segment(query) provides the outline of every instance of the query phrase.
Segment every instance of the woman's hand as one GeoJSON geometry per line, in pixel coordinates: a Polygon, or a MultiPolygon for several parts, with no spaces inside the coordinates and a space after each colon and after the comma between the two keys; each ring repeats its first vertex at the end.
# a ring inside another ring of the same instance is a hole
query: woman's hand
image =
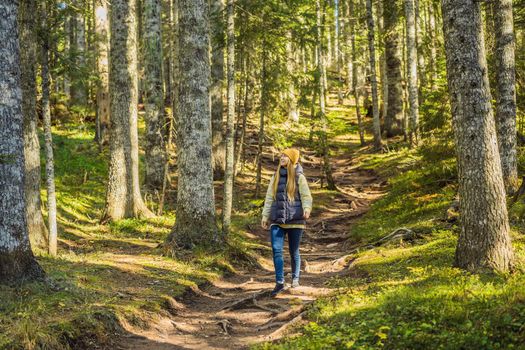
{"type": "Polygon", "coordinates": [[[261,221],[261,227],[266,230],[267,228],[268,230],[268,220],[264,218],[261,221]]]}
{"type": "Polygon", "coordinates": [[[310,210],[305,210],[303,215],[304,219],[309,219],[310,215],[310,210]]]}

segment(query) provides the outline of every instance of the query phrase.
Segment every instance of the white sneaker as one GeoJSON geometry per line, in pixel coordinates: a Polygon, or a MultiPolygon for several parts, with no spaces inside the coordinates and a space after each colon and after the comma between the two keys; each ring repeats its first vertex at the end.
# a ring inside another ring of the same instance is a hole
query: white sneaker
{"type": "Polygon", "coordinates": [[[300,286],[299,281],[299,279],[293,279],[292,281],[291,288],[296,288],[300,286]]]}

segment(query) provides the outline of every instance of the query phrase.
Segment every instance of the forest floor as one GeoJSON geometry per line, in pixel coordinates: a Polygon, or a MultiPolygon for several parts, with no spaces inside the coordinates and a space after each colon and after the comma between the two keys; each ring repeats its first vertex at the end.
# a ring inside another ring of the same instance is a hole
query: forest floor
{"type": "MultiPolygon", "coordinates": [[[[181,252],[177,257],[165,257],[159,247],[174,225],[175,179],[168,196],[165,215],[150,219],[129,219],[105,225],[99,223],[103,207],[107,169],[108,151],[99,152],[91,125],[65,123],[54,128],[59,230],[59,256],[53,257],[38,251],[37,258],[46,271],[49,281],[15,286],[0,286],[0,349],[214,349],[256,348],[268,349],[525,349],[525,202],[519,200],[509,211],[517,266],[512,274],[471,274],[453,267],[454,252],[458,234],[457,213],[450,209],[457,192],[457,176],[450,134],[432,135],[417,149],[411,149],[400,139],[388,140],[384,152],[374,154],[370,148],[370,120],[366,120],[368,146],[360,147],[354,110],[351,105],[338,106],[332,95],[328,111],[330,149],[338,191],[324,189],[317,140],[318,125],[310,138],[310,119],[304,115],[300,125],[290,125],[276,116],[268,126],[263,163],[263,192],[275,168],[280,150],[293,145],[302,150],[302,160],[314,199],[314,208],[301,249],[303,262],[302,286],[270,299],[268,295],[274,284],[271,250],[267,233],[259,227],[262,199],[254,199],[257,120],[251,120],[247,138],[246,163],[236,181],[237,188],[231,234],[224,249],[181,252]],[[380,241],[393,232],[408,234],[393,240],[380,241]]],[[[146,203],[155,211],[156,194],[147,194],[146,203]]],[[[217,180],[215,196],[220,208],[222,188],[217,180]]],[[[520,148],[520,173],[525,173],[525,155],[520,148]]],[[[288,254],[285,249],[285,266],[289,268],[288,254]]]]}
{"type": "MultiPolygon", "coordinates": [[[[259,257],[259,267],[237,270],[235,274],[206,283],[185,293],[173,303],[170,315],[160,319],[147,330],[129,327],[127,336],[117,348],[122,349],[237,349],[244,348],[259,342],[279,339],[290,331],[290,327],[304,323],[303,317],[307,309],[317,297],[329,295],[337,291],[337,287],[331,287],[326,283],[332,279],[351,276],[353,271],[348,269],[353,259],[346,253],[359,243],[351,238],[350,230],[354,222],[368,210],[371,203],[384,194],[386,182],[377,176],[373,170],[360,169],[353,159],[353,154],[359,146],[355,139],[345,136],[335,139],[344,150],[331,160],[338,191],[327,191],[320,188],[321,171],[320,160],[312,150],[302,148],[302,163],[314,197],[314,209],[301,245],[302,271],[300,287],[287,290],[274,299],[268,294],[275,284],[273,263],[268,255],[259,257]]],[[[247,225],[248,239],[259,241],[262,245],[269,246],[268,232],[257,225],[247,225]]],[[[263,164],[265,174],[269,175],[275,169],[277,157],[273,161],[270,154],[266,153],[263,164]]],[[[285,252],[286,279],[290,280],[289,255],[285,252]]],[[[243,193],[250,188],[240,188],[243,193]]]]}

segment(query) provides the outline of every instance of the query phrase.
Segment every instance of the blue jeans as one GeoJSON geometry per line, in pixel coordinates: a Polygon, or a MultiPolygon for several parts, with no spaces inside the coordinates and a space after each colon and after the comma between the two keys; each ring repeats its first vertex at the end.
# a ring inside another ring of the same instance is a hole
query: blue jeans
{"type": "Polygon", "coordinates": [[[284,265],[283,254],[284,238],[287,233],[288,236],[289,250],[291,258],[292,275],[292,279],[299,279],[300,271],[300,263],[301,265],[299,247],[301,238],[304,230],[296,228],[288,229],[284,229],[277,225],[272,225],[270,228],[271,241],[273,254],[273,258],[277,283],[284,283],[284,265]]]}

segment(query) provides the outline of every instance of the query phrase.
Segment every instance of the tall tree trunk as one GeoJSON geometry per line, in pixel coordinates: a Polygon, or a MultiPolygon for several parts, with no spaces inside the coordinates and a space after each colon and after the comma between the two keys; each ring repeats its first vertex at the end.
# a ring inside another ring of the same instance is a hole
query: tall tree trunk
{"type": "MultiPolygon", "coordinates": [[[[422,16],[421,12],[422,4],[422,0],[415,0],[415,6],[416,28],[416,38],[417,48],[418,52],[423,53],[424,51],[424,34],[425,36],[424,27],[425,27],[423,14],[422,16]]],[[[425,55],[421,53],[418,57],[418,75],[419,80],[421,87],[426,86],[426,72],[425,55]]]]}
{"type": "Polygon", "coordinates": [[[350,34],[349,36],[350,40],[351,53],[352,69],[352,77],[351,88],[352,94],[355,100],[355,104],[356,114],[358,122],[358,127],[360,140],[360,144],[363,146],[366,144],[364,136],[364,130],[360,108],[360,95],[358,87],[359,71],[358,73],[357,54],[355,32],[356,21],[357,17],[355,13],[354,0],[348,0],[347,14],[346,18],[350,18],[349,26],[350,34]]]}
{"type": "Polygon", "coordinates": [[[43,277],[44,273],[36,261],[32,253],[27,228],[24,194],[24,146],[23,129],[22,94],[20,86],[19,51],[19,45],[17,29],[17,21],[18,1],[1,1],[0,6],[0,43],[0,63],[2,67],[0,71],[0,85],[2,89],[0,108],[0,188],[2,188],[2,199],[0,203],[0,283],[10,283],[16,281],[30,280],[43,277]]]}
{"type": "Polygon", "coordinates": [[[345,60],[346,78],[346,88],[347,94],[353,95],[353,90],[352,86],[353,80],[353,66],[355,62],[353,61],[352,52],[351,24],[350,23],[355,19],[351,16],[355,16],[354,15],[353,11],[350,11],[350,2],[354,0],[347,0],[343,3],[344,5],[344,17],[346,17],[346,22],[343,33],[344,37],[344,50],[343,52],[345,57],[344,62],[345,60]]]}
{"type": "Polygon", "coordinates": [[[499,151],[501,159],[504,183],[506,188],[507,194],[513,194],[517,189],[518,180],[517,175],[516,126],[516,93],[515,86],[516,82],[514,29],[513,20],[512,0],[496,0],[493,5],[493,15],[495,23],[495,43],[496,49],[494,54],[496,67],[496,124],[498,135],[499,151]]]}
{"type": "Polygon", "coordinates": [[[438,77],[437,66],[437,44],[436,17],[436,5],[433,1],[428,4],[429,18],[429,32],[428,34],[430,38],[430,55],[429,60],[430,79],[430,83],[433,90],[436,88],[436,82],[438,77]]]}
{"type": "Polygon", "coordinates": [[[103,145],[107,145],[109,141],[110,113],[109,84],[109,16],[108,9],[106,0],[95,0],[95,18],[96,48],[97,58],[96,62],[98,78],[98,82],[96,90],[96,107],[97,129],[96,140],[99,144],[100,149],[103,145]]]}
{"type": "Polygon", "coordinates": [[[49,245],[49,253],[53,256],[57,254],[57,218],[56,195],[54,179],[54,162],[53,147],[51,125],[50,98],[50,88],[49,57],[49,46],[50,42],[49,37],[49,28],[47,24],[46,6],[44,3],[42,17],[42,27],[44,30],[41,49],[41,73],[42,95],[42,109],[44,132],[45,146],[46,164],[45,168],[46,172],[47,203],[48,213],[49,245]]]}
{"type": "Polygon", "coordinates": [[[257,164],[256,173],[256,181],[255,198],[259,198],[261,193],[262,167],[262,156],[264,140],[265,137],[264,132],[265,117],[267,110],[268,97],[267,74],[267,65],[268,55],[266,39],[264,37],[262,47],[261,77],[260,108],[259,128],[258,139],[258,148],[256,160],[257,164]]]}
{"type": "Polygon", "coordinates": [[[342,74],[342,68],[343,64],[342,60],[343,58],[342,56],[340,40],[341,36],[341,27],[342,27],[340,19],[340,0],[334,0],[334,27],[335,31],[334,40],[335,41],[334,46],[336,65],[336,69],[339,82],[337,86],[338,91],[337,92],[338,102],[339,106],[343,104],[344,96],[342,90],[343,79],[342,74]]]}
{"type": "Polygon", "coordinates": [[[418,89],[417,56],[416,38],[415,11],[414,0],[405,0],[406,35],[407,59],[408,92],[409,108],[409,128],[410,144],[417,146],[419,142],[419,112],[418,89]]]}
{"type": "Polygon", "coordinates": [[[383,0],[384,9],[384,39],[386,63],[386,73],[388,84],[388,109],[385,118],[384,128],[388,137],[403,134],[403,94],[401,64],[401,51],[399,45],[400,32],[399,25],[399,0],[383,0]]]}
{"type": "Polygon", "coordinates": [[[176,222],[172,232],[166,242],[169,249],[173,252],[179,247],[191,248],[195,245],[204,244],[211,245],[219,242],[215,220],[215,207],[212,169],[211,164],[212,160],[210,94],[209,88],[210,84],[209,42],[208,27],[208,5],[207,0],[178,0],[179,18],[179,69],[177,146],[178,183],[176,217],[176,222]]]}
{"type": "Polygon", "coordinates": [[[225,166],[225,149],[223,127],[223,112],[224,108],[223,103],[224,67],[224,0],[210,0],[211,46],[211,85],[210,89],[211,99],[212,131],[212,151],[214,178],[218,179],[223,177],[225,166]]]}
{"type": "MultiPolygon", "coordinates": [[[[329,147],[327,137],[327,125],[325,105],[325,87],[321,78],[318,83],[319,95],[320,117],[322,128],[320,136],[321,150],[323,161],[323,169],[327,182],[327,189],[332,190],[337,190],[333,177],[330,159],[329,156],[329,147]]],[[[326,73],[325,60],[324,56],[322,38],[323,38],[322,31],[322,27],[324,24],[321,19],[322,18],[321,11],[320,1],[316,0],[317,22],[317,43],[316,43],[318,54],[318,64],[317,68],[318,72],[318,77],[323,77],[326,73]]]]}
{"type": "Polygon", "coordinates": [[[22,107],[24,118],[24,148],[25,170],[25,184],[26,218],[31,246],[48,250],[48,233],[42,216],[40,190],[41,178],[40,155],[40,146],[37,132],[38,124],[38,118],[36,108],[37,89],[36,84],[36,73],[38,54],[36,29],[38,25],[38,8],[36,0],[24,0],[20,2],[18,29],[20,40],[20,58],[22,97],[22,107]]]}
{"type": "Polygon", "coordinates": [[[110,150],[109,178],[107,188],[105,208],[102,221],[117,220],[130,217],[149,217],[153,216],[144,203],[140,192],[139,175],[137,116],[138,94],[136,16],[136,0],[113,0],[110,19],[111,34],[110,55],[110,99],[111,121],[110,150]]]}
{"type": "Polygon", "coordinates": [[[371,0],[366,0],[367,17],[368,37],[369,54],[370,74],[370,79],[372,90],[373,125],[374,145],[375,150],[380,150],[382,147],[381,134],[381,130],[379,114],[378,95],[376,71],[375,47],[375,43],[374,39],[375,35],[373,11],[371,0]]]}
{"type": "Polygon", "coordinates": [[[451,102],[458,167],[460,206],[460,232],[456,251],[455,264],[459,267],[474,271],[482,269],[490,269],[506,271],[511,267],[513,258],[501,165],[499,160],[495,125],[492,109],[482,28],[480,2],[473,0],[442,0],[442,6],[446,55],[447,61],[447,72],[451,102]]]}
{"type": "Polygon", "coordinates": [[[74,52],[75,58],[75,67],[73,67],[79,71],[75,74],[75,78],[72,83],[71,90],[71,103],[75,105],[87,106],[87,87],[83,71],[86,67],[86,43],[85,26],[84,5],[84,1],[76,0],[74,4],[76,12],[74,15],[75,17],[74,25],[75,39],[75,43],[74,47],[76,51],[74,52]]]}
{"type": "Polygon", "coordinates": [[[299,122],[299,112],[297,106],[297,101],[294,75],[295,71],[294,52],[292,42],[292,35],[291,31],[288,31],[287,34],[286,53],[287,63],[287,71],[289,78],[288,88],[287,95],[288,119],[289,120],[295,123],[299,122]]]}
{"type": "MultiPolygon", "coordinates": [[[[383,118],[386,116],[388,109],[388,84],[386,72],[386,58],[384,50],[381,50],[379,57],[379,66],[381,86],[381,95],[382,99],[380,105],[382,108],[380,114],[383,118]]],[[[378,32],[379,38],[379,42],[384,42],[384,32],[383,1],[379,0],[377,3],[378,32]]]]}
{"type": "Polygon", "coordinates": [[[239,168],[239,163],[241,163],[241,167],[239,171],[242,172],[244,164],[245,156],[245,142],[247,122],[248,115],[251,113],[252,106],[253,83],[250,74],[250,70],[249,57],[247,53],[245,53],[243,61],[244,71],[245,77],[244,86],[244,92],[242,114],[242,125],[241,134],[239,139],[237,152],[235,164],[235,177],[239,168]]]}
{"type": "Polygon", "coordinates": [[[225,235],[230,232],[231,216],[233,200],[234,170],[234,153],[235,141],[234,135],[235,123],[235,38],[234,15],[234,0],[228,0],[227,5],[227,87],[227,102],[228,100],[227,111],[226,140],[226,164],[224,182],[223,220],[223,229],[225,235]]]}
{"type": "Polygon", "coordinates": [[[164,99],[163,78],[162,69],[163,65],[162,52],[161,19],[161,0],[144,0],[144,25],[145,27],[143,39],[145,77],[144,78],[144,93],[146,130],[145,155],[145,184],[148,189],[153,190],[160,190],[163,184],[164,170],[166,159],[164,99]]]}

